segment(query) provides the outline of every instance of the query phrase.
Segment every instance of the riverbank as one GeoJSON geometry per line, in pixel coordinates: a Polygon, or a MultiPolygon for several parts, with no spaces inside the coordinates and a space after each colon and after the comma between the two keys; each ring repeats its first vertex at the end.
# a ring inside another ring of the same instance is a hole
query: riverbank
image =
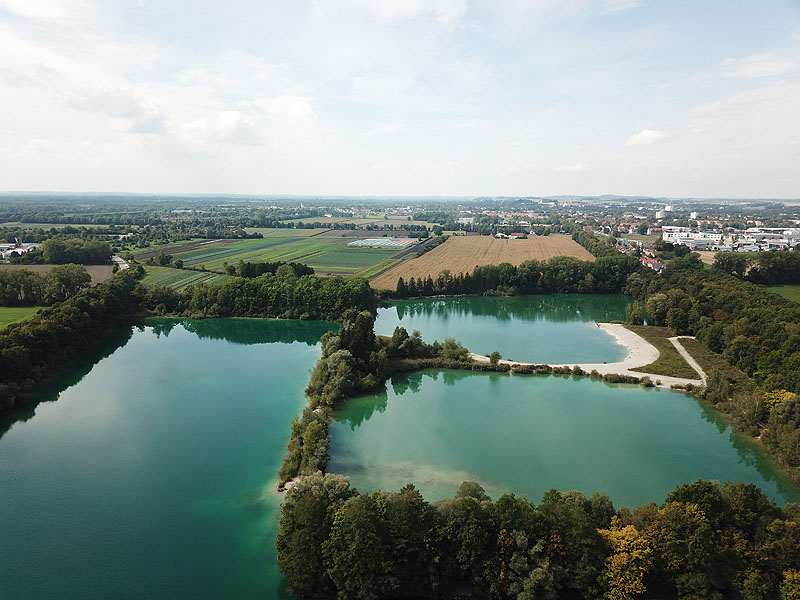
{"type": "MultiPolygon", "coordinates": [[[[633,371],[656,361],[660,354],[657,348],[636,333],[626,328],[623,324],[613,323],[597,323],[597,327],[615,339],[619,345],[623,346],[627,352],[626,356],[621,360],[616,362],[590,363],[565,363],[548,365],[554,368],[572,368],[577,367],[588,373],[595,371],[600,375],[607,375],[614,374],[638,378],[649,377],[655,386],[669,389],[675,386],[687,387],[685,386],[699,387],[705,385],[706,375],[693,359],[689,363],[699,374],[700,378],[686,378],[647,373],[640,370],[633,371]]],[[[534,367],[536,364],[500,359],[497,364],[506,365],[510,368],[519,367],[534,367]]],[[[488,356],[470,353],[472,360],[481,363],[487,363],[491,361],[488,356]]],[[[669,338],[685,359],[688,354],[677,338],[669,338]]]]}

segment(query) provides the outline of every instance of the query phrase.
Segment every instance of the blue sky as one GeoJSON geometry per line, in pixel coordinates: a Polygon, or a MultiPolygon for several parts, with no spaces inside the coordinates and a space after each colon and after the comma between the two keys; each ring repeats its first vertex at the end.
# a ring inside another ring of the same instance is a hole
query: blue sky
{"type": "Polygon", "coordinates": [[[641,194],[659,196],[800,197],[800,1],[530,0],[258,0],[0,0],[0,190],[27,190],[375,195],[474,195],[641,194]]]}

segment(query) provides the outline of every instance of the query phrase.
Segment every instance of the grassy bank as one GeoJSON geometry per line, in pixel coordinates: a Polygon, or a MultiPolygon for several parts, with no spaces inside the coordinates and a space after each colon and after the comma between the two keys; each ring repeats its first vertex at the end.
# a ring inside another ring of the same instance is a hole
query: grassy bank
{"type": "Polygon", "coordinates": [[[699,379],[700,375],[686,362],[668,338],[674,336],[672,330],[666,327],[625,325],[628,329],[639,335],[658,349],[659,353],[658,359],[651,364],[630,370],[645,373],[693,379],[699,379]]]}
{"type": "Polygon", "coordinates": [[[32,316],[43,307],[0,307],[0,331],[10,324],[26,320],[32,316]]]}

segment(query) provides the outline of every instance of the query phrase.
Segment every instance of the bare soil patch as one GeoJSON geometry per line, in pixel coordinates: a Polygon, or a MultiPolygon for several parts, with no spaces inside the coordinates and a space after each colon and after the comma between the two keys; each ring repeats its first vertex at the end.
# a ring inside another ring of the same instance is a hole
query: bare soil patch
{"type": "Polygon", "coordinates": [[[452,236],[443,244],[419,257],[408,259],[371,280],[372,287],[379,289],[396,289],[398,279],[402,277],[406,282],[412,277],[418,279],[430,276],[434,278],[442,271],[446,269],[453,274],[472,272],[476,266],[495,264],[506,262],[517,265],[527,260],[544,260],[558,256],[572,256],[582,260],[595,261],[594,256],[566,235],[552,235],[548,236],[537,236],[518,240],[502,239],[486,236],[452,236]]]}
{"type": "MultiPolygon", "coordinates": [[[[95,285],[111,278],[113,265],[88,265],[86,268],[91,277],[91,284],[95,285]]],[[[27,269],[42,274],[46,274],[57,265],[20,265],[0,264],[0,269],[5,269],[9,270],[16,269],[27,269]]]]}

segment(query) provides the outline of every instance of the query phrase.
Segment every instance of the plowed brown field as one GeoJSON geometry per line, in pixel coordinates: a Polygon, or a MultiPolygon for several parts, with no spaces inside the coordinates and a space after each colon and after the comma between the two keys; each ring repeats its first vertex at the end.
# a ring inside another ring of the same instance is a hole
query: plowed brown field
{"type": "Polygon", "coordinates": [[[452,236],[443,244],[421,256],[404,261],[370,281],[372,287],[378,289],[396,289],[397,281],[401,276],[406,282],[412,277],[418,278],[436,277],[443,270],[447,269],[454,275],[473,271],[476,266],[506,262],[516,265],[531,259],[544,260],[557,256],[572,256],[580,259],[594,261],[594,256],[566,235],[552,235],[518,240],[502,239],[486,236],[452,236]]]}

